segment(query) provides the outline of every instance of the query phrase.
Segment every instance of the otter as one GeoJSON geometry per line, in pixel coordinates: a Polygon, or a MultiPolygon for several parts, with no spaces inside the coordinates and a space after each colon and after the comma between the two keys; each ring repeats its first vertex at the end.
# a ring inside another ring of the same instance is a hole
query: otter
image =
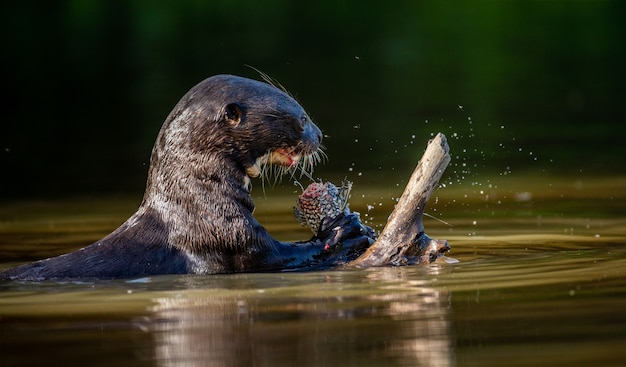
{"type": "Polygon", "coordinates": [[[209,274],[243,272],[322,269],[335,266],[355,258],[373,242],[373,230],[361,223],[357,213],[344,213],[309,241],[286,243],[275,240],[253,216],[254,206],[250,193],[252,177],[259,177],[267,165],[306,170],[319,161],[322,133],[302,107],[286,92],[272,84],[231,75],[218,75],[205,79],[186,93],[167,117],[158,135],[152,151],[145,192],[138,210],[114,231],[97,242],[74,252],[18,266],[0,273],[0,280],[35,280],[81,278],[109,279],[138,277],[165,274],[209,274]]]}

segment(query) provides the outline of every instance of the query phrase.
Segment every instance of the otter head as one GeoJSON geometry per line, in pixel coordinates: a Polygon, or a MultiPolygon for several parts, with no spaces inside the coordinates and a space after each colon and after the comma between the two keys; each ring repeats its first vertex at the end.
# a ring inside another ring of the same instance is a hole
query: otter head
{"type": "Polygon", "coordinates": [[[275,86],[262,82],[230,75],[217,75],[203,81],[191,89],[181,100],[167,118],[156,144],[153,159],[159,160],[159,156],[164,157],[174,149],[181,160],[192,161],[197,170],[201,164],[216,164],[215,160],[207,162],[206,157],[218,157],[226,165],[236,166],[248,176],[255,177],[260,175],[263,166],[272,164],[289,168],[312,166],[319,158],[322,135],[320,130],[311,120],[303,108],[288,94],[275,86]]]}
{"type": "Polygon", "coordinates": [[[289,94],[273,85],[248,79],[231,76],[218,76],[214,79],[222,85],[226,94],[224,99],[223,114],[228,126],[224,131],[228,136],[228,140],[234,143],[239,161],[245,168],[247,176],[258,177],[263,166],[271,164],[289,168],[296,168],[301,162],[303,171],[308,163],[312,168],[314,157],[319,159],[318,153],[322,139],[322,133],[305,111],[289,94]]]}

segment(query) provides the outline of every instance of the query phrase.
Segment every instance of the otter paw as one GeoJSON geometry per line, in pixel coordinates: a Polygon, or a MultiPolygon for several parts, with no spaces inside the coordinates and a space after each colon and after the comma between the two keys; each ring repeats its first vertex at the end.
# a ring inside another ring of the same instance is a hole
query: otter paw
{"type": "Polygon", "coordinates": [[[331,247],[342,244],[346,247],[346,243],[357,243],[362,244],[364,239],[371,240],[372,243],[377,238],[372,228],[361,223],[359,214],[354,212],[343,212],[335,218],[324,218],[325,227],[315,236],[324,241],[325,244],[331,247]]]}

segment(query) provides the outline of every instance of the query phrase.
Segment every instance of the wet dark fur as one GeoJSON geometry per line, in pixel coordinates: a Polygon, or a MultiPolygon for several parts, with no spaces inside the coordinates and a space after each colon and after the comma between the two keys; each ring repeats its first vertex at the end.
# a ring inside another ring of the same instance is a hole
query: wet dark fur
{"type": "Polygon", "coordinates": [[[302,107],[287,94],[269,84],[229,75],[219,75],[207,79],[192,88],[180,101],[166,119],[153,149],[145,194],[142,202],[136,213],[112,233],[96,243],[72,253],[16,267],[0,274],[0,279],[121,278],[160,274],[203,274],[290,269],[306,269],[333,266],[356,256],[371,242],[369,229],[363,226],[356,215],[342,216],[332,228],[307,242],[293,244],[276,242],[253,217],[254,204],[250,196],[246,171],[254,166],[257,159],[278,148],[295,148],[306,155],[318,150],[322,137],[320,130],[308,117],[302,107]]]}

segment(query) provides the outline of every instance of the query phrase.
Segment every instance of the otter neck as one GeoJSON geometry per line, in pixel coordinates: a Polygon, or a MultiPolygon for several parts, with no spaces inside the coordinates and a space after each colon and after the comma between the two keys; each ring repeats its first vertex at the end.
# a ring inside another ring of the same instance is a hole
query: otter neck
{"type": "Polygon", "coordinates": [[[228,198],[240,204],[250,212],[254,211],[254,204],[250,195],[250,180],[243,169],[239,169],[237,164],[230,162],[231,157],[203,157],[201,165],[195,165],[201,160],[196,160],[191,163],[173,162],[162,166],[165,167],[179,167],[175,170],[169,169],[160,169],[160,165],[151,167],[149,174],[145,195],[142,205],[169,203],[173,205],[183,206],[186,211],[194,210],[198,213],[217,210],[216,205],[228,198]]]}

